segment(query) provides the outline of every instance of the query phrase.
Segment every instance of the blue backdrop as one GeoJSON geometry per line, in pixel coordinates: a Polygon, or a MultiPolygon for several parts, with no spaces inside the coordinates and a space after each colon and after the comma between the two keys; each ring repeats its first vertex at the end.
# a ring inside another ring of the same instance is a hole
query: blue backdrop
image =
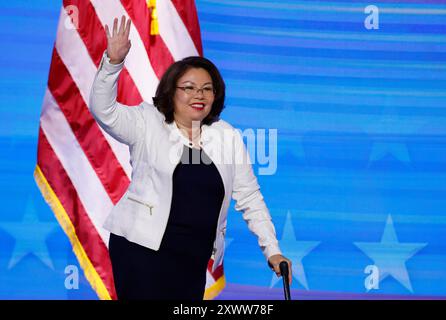
{"type": "MultiPolygon", "coordinates": [[[[227,84],[227,103],[222,117],[240,129],[266,129],[266,134],[277,128],[277,168],[273,175],[258,175],[263,165],[255,165],[262,191],[273,218],[282,249],[296,267],[292,288],[294,298],[371,298],[378,297],[409,298],[446,297],[446,1],[440,1],[310,1],[232,1],[196,0],[205,56],[214,61],[221,71],[227,84]],[[366,18],[371,15],[363,10],[372,3],[379,11],[379,20],[366,18]],[[372,281],[377,273],[381,273],[381,282],[372,281]]],[[[0,92],[0,190],[2,207],[0,218],[0,299],[98,299],[81,273],[78,289],[66,289],[67,266],[79,267],[68,240],[40,194],[33,179],[36,155],[39,118],[62,1],[16,0],[0,3],[0,37],[3,41],[0,92]]],[[[232,209],[229,213],[225,266],[227,286],[220,298],[282,299],[281,283],[268,269],[255,238],[249,231],[239,213],[232,209]]],[[[271,160],[275,155],[266,138],[266,146],[271,160]]]]}

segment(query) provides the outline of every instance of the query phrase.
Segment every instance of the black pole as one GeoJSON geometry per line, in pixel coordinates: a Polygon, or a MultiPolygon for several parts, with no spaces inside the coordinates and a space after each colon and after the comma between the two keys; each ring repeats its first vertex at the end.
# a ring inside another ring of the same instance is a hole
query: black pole
{"type": "Polygon", "coordinates": [[[286,261],[282,261],[279,266],[283,281],[284,290],[285,300],[291,300],[290,292],[289,279],[289,273],[288,264],[286,261]]]}

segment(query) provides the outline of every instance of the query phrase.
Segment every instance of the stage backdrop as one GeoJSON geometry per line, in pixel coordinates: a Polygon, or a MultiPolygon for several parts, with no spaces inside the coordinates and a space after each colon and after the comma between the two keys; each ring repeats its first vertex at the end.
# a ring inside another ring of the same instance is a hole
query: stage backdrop
{"type": "MultiPolygon", "coordinates": [[[[330,298],[407,298],[446,297],[446,1],[401,1],[230,1],[196,0],[205,55],[219,67],[227,84],[227,102],[222,117],[251,137],[250,151],[265,200],[269,207],[284,254],[292,260],[294,275],[292,290],[293,298],[304,299],[330,298]]],[[[40,193],[33,179],[36,156],[39,118],[62,1],[16,0],[0,3],[0,36],[2,43],[0,90],[0,212],[0,299],[98,299],[85,278],[73,253],[69,242],[40,193]]],[[[229,213],[225,267],[227,285],[219,299],[279,299],[283,298],[281,281],[268,269],[254,236],[249,232],[239,212],[231,209],[229,213]]]]}

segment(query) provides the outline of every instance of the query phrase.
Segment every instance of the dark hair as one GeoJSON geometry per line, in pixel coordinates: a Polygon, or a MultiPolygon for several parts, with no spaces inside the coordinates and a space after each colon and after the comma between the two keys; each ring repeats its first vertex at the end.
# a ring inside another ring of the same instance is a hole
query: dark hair
{"type": "Polygon", "coordinates": [[[202,122],[204,124],[209,125],[218,120],[221,113],[224,107],[225,93],[225,84],[221,75],[216,66],[209,60],[203,57],[197,56],[190,56],[174,63],[166,70],[159,83],[157,88],[155,97],[152,98],[155,106],[165,117],[167,123],[172,123],[174,119],[174,97],[178,79],[184,75],[189,69],[196,68],[203,68],[208,72],[212,80],[215,92],[214,101],[210,112],[202,122]]]}

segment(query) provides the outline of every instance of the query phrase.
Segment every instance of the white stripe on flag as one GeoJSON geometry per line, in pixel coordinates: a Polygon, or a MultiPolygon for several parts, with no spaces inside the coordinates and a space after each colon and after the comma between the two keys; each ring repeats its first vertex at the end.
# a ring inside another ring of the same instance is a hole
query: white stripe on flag
{"type": "MultiPolygon", "coordinates": [[[[132,26],[129,38],[131,42],[132,46],[126,58],[125,63],[129,73],[133,79],[135,84],[139,91],[144,101],[152,103],[152,98],[155,94],[156,88],[159,81],[150,63],[149,58],[139,34],[134,26],[132,26]]],[[[113,19],[116,17],[120,19],[123,15],[128,19],[130,18],[119,0],[110,0],[106,1],[100,0],[91,0],[91,2],[95,8],[97,14],[103,26],[108,25],[111,33],[113,28],[113,19]]]]}
{"type": "MultiPolygon", "coordinates": [[[[67,68],[73,80],[76,84],[85,103],[89,107],[89,99],[90,93],[97,69],[89,54],[83,41],[63,8],[62,8],[58,27],[55,47],[66,68],[67,68]],[[65,21],[71,25],[73,29],[65,27],[65,21]]],[[[117,141],[108,134],[101,128],[99,128],[110,145],[119,162],[129,178],[131,177],[131,171],[130,158],[128,146],[117,141]]]]}
{"type": "Polygon", "coordinates": [[[109,233],[102,226],[106,218],[112,209],[113,205],[106,191],[78,142],[60,108],[48,89],[45,94],[42,110],[41,119],[41,127],[47,138],[47,139],[77,191],[79,198],[96,229],[100,235],[106,246],[108,246],[109,233]]]}
{"type": "Polygon", "coordinates": [[[183,58],[189,56],[195,56],[199,55],[198,52],[190,35],[175,7],[170,0],[158,0],[156,4],[158,16],[159,29],[160,35],[173,57],[175,61],[181,60],[183,58]]]}
{"type": "Polygon", "coordinates": [[[62,60],[69,71],[73,79],[76,83],[85,102],[88,102],[91,88],[94,78],[97,69],[92,60],[80,36],[63,8],[62,7],[60,15],[55,46],[62,60]]]}

